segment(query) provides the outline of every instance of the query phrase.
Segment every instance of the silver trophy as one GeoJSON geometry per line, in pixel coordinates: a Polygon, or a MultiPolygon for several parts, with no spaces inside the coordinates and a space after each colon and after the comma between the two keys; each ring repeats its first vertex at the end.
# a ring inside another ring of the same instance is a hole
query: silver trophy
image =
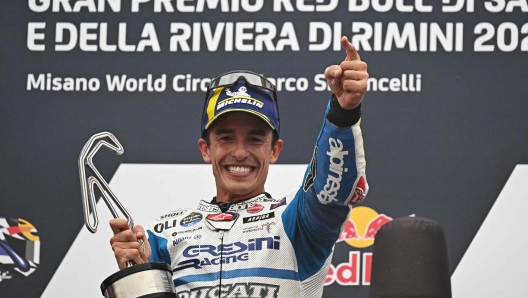
{"type": "MultiPolygon", "coordinates": [[[[133,219],[112,191],[107,183],[99,172],[95,167],[92,159],[100,148],[105,146],[113,151],[120,156],[124,151],[122,146],[113,134],[106,132],[102,132],[92,136],[82,149],[79,159],[79,169],[85,224],[90,232],[95,233],[99,222],[96,208],[95,187],[97,187],[102,194],[102,198],[110,210],[114,218],[120,218],[113,205],[117,206],[126,219],[131,230],[133,230],[134,224],[133,219]],[[86,166],[96,175],[86,178],[86,166]],[[105,138],[109,138],[112,143],[106,141],[105,138]]],[[[133,262],[129,261],[126,268],[115,273],[104,280],[101,285],[101,290],[104,297],[109,298],[135,298],[176,297],[172,279],[172,271],[170,266],[165,263],[146,263],[137,265],[133,262]]],[[[142,240],[138,241],[143,245],[142,240]]]]}

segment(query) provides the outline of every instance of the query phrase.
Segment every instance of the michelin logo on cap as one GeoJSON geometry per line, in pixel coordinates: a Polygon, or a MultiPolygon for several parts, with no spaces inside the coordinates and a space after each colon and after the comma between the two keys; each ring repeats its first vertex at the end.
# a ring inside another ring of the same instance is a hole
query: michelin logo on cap
{"type": "Polygon", "coordinates": [[[225,90],[227,96],[231,97],[222,101],[218,102],[216,109],[217,110],[219,110],[227,106],[227,105],[239,103],[248,104],[256,106],[259,108],[263,108],[264,104],[263,102],[253,99],[250,94],[247,93],[247,89],[245,86],[241,86],[238,90],[239,91],[231,92],[230,88],[226,88],[225,90]]]}
{"type": "Polygon", "coordinates": [[[204,111],[202,117],[202,135],[217,118],[226,113],[231,112],[247,112],[255,115],[263,120],[274,130],[279,134],[279,127],[278,108],[276,104],[275,94],[266,89],[249,85],[243,80],[239,80],[234,85],[223,87],[219,87],[215,89],[214,94],[207,98],[204,111]]]}

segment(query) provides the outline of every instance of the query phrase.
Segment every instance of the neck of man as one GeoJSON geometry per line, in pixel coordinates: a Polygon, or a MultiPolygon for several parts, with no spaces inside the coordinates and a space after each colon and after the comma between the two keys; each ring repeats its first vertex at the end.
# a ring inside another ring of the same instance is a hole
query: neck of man
{"type": "Polygon", "coordinates": [[[252,191],[248,193],[238,194],[239,193],[228,192],[223,189],[217,189],[216,201],[219,202],[235,202],[251,198],[265,192],[264,187],[260,188],[252,191]]]}

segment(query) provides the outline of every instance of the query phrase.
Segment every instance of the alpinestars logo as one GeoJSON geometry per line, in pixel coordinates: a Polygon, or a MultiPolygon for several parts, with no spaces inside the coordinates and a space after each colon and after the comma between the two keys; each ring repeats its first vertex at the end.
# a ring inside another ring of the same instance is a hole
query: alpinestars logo
{"type": "Polygon", "coordinates": [[[208,287],[202,287],[193,289],[189,291],[182,291],[177,293],[178,298],[207,297],[240,297],[263,298],[274,298],[278,297],[280,286],[271,284],[253,283],[236,283],[234,284],[225,284],[208,287]]]}
{"type": "Polygon", "coordinates": [[[340,183],[342,179],[342,173],[348,171],[348,168],[344,168],[344,156],[348,155],[348,151],[344,151],[342,142],[338,139],[329,138],[329,142],[330,146],[330,151],[327,152],[327,154],[330,158],[329,172],[326,184],[317,196],[319,200],[322,204],[327,204],[333,201],[337,201],[336,197],[338,192],[340,188],[340,183]],[[333,172],[336,175],[332,175],[333,172]]]}

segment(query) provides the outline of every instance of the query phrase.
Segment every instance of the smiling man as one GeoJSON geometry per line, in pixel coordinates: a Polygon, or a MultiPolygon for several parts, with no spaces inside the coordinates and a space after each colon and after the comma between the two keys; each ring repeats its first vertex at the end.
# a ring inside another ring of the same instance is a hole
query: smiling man
{"type": "Polygon", "coordinates": [[[213,80],[208,90],[202,118],[202,138],[197,142],[204,161],[211,164],[218,194],[211,202],[200,201],[196,210],[187,209],[172,211],[158,218],[145,229],[138,225],[131,232],[125,219],[113,219],[110,224],[114,232],[111,242],[119,268],[125,268],[127,260],[140,264],[146,262],[167,262],[173,270],[173,279],[178,298],[203,297],[321,297],[334,246],[352,206],[364,198],[368,190],[366,181],[363,142],[359,126],[361,103],[366,92],[368,75],[366,64],[361,60],[354,47],[344,36],[341,41],[347,56],[341,64],[329,66],[325,71],[325,76],[333,94],[328,104],[323,126],[317,139],[312,160],[307,169],[301,188],[289,195],[275,198],[266,192],[264,187],[270,164],[276,163],[283,145],[280,135],[280,122],[275,87],[264,77],[248,71],[235,71],[224,74],[213,80]],[[141,246],[137,239],[144,239],[145,245],[141,246]]]}

